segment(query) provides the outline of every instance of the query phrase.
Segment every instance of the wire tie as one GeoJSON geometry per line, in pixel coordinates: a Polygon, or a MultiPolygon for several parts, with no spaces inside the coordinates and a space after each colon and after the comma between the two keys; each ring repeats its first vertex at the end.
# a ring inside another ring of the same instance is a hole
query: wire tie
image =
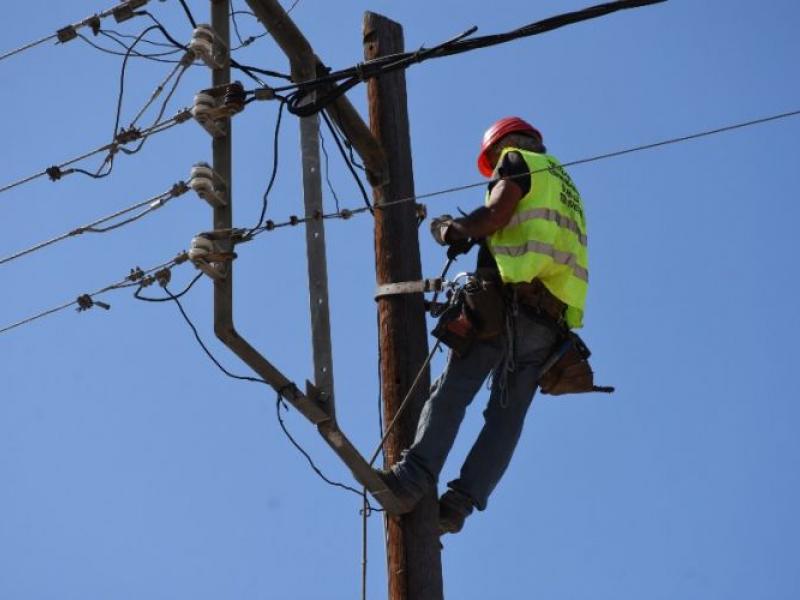
{"type": "Polygon", "coordinates": [[[339,217],[344,220],[348,220],[349,219],[353,216],[353,212],[351,210],[347,209],[342,209],[339,213],[339,217]]]}
{"type": "Polygon", "coordinates": [[[289,224],[292,226],[296,226],[300,221],[298,217],[294,215],[292,215],[291,217],[290,215],[289,224]]]}
{"type": "Polygon", "coordinates": [[[51,181],[55,182],[61,179],[64,173],[59,166],[52,166],[48,168],[45,171],[51,181]]]}
{"type": "Polygon", "coordinates": [[[168,268],[163,268],[155,273],[155,279],[159,284],[163,288],[169,284],[171,280],[171,270],[168,268]]]}
{"type": "Polygon", "coordinates": [[[95,306],[108,310],[111,308],[110,304],[103,302],[99,301],[95,301],[89,294],[83,294],[77,298],[76,302],[78,305],[77,311],[80,312],[86,311],[90,309],[95,306]]]}
{"type": "Polygon", "coordinates": [[[126,279],[132,282],[135,282],[140,280],[145,276],[143,270],[138,266],[134,269],[130,269],[130,273],[126,279]]]}
{"type": "Polygon", "coordinates": [[[267,231],[271,231],[275,229],[275,225],[274,221],[270,220],[267,220],[265,226],[265,227],[267,231]]]}
{"type": "Polygon", "coordinates": [[[176,197],[188,192],[190,189],[185,181],[180,181],[172,186],[170,193],[171,196],[176,197]]]}
{"type": "Polygon", "coordinates": [[[129,129],[122,128],[116,136],[114,141],[120,144],[126,144],[139,139],[143,136],[140,129],[132,125],[129,129]]]}
{"type": "Polygon", "coordinates": [[[174,118],[173,118],[176,124],[182,123],[192,118],[192,113],[191,109],[186,108],[176,114],[174,118]]]}
{"type": "Polygon", "coordinates": [[[313,217],[314,220],[322,220],[324,215],[322,211],[318,209],[314,212],[313,217]]]}
{"type": "Polygon", "coordinates": [[[98,15],[94,15],[86,20],[86,25],[91,28],[93,35],[96,36],[99,34],[101,27],[101,20],[98,15]]]}

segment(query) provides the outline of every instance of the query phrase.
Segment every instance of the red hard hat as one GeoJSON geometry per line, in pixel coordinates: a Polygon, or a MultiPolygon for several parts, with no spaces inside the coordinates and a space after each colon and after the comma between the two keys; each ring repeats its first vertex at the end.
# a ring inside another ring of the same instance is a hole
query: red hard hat
{"type": "Polygon", "coordinates": [[[542,135],[536,128],[524,120],[518,117],[506,117],[495,122],[484,134],[480,152],[477,163],[479,171],[488,178],[492,175],[493,169],[488,157],[488,150],[503,137],[511,133],[535,134],[541,139],[542,135]]]}

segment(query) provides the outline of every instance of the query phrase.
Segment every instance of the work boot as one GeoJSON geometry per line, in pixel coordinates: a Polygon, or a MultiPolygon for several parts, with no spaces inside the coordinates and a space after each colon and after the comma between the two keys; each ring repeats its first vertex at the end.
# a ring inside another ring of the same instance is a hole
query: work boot
{"type": "Polygon", "coordinates": [[[440,535],[447,533],[458,533],[463,527],[466,518],[472,513],[474,505],[469,497],[455,490],[450,489],[441,496],[439,502],[439,527],[440,535]]]}
{"type": "Polygon", "coordinates": [[[373,471],[381,480],[395,497],[397,501],[397,511],[391,511],[387,510],[387,513],[394,515],[401,515],[412,511],[419,500],[407,491],[393,471],[390,469],[380,469],[374,468],[373,471]]]}

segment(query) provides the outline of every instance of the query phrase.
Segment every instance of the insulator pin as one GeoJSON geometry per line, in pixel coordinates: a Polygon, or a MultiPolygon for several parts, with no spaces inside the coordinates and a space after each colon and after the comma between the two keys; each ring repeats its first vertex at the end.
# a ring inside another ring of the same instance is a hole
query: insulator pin
{"type": "Polygon", "coordinates": [[[194,29],[191,40],[189,44],[189,49],[211,69],[220,69],[225,67],[225,57],[228,51],[208,24],[201,24],[194,29]]]}
{"type": "Polygon", "coordinates": [[[236,257],[233,251],[233,243],[230,234],[231,230],[218,231],[200,233],[192,239],[188,257],[195,266],[213,279],[218,280],[226,279],[228,272],[228,263],[236,257]]]}
{"type": "Polygon", "coordinates": [[[217,102],[214,96],[205,92],[201,92],[195,95],[192,111],[192,115],[198,122],[211,136],[216,138],[224,136],[226,132],[221,123],[217,122],[217,102]]]}
{"type": "Polygon", "coordinates": [[[201,162],[194,165],[191,171],[189,185],[201,198],[205,200],[213,207],[218,208],[227,206],[228,202],[227,197],[227,186],[225,181],[206,163],[201,162]]]}

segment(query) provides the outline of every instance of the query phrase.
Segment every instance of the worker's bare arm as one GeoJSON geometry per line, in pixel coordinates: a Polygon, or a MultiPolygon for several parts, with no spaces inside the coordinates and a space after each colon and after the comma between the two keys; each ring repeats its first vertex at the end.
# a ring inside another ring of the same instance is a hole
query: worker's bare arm
{"type": "Polygon", "coordinates": [[[519,202],[523,195],[523,191],[518,184],[510,180],[499,180],[492,189],[487,204],[475,210],[466,216],[455,220],[447,230],[446,241],[451,242],[466,238],[477,239],[488,236],[505,226],[510,220],[519,202]]]}

